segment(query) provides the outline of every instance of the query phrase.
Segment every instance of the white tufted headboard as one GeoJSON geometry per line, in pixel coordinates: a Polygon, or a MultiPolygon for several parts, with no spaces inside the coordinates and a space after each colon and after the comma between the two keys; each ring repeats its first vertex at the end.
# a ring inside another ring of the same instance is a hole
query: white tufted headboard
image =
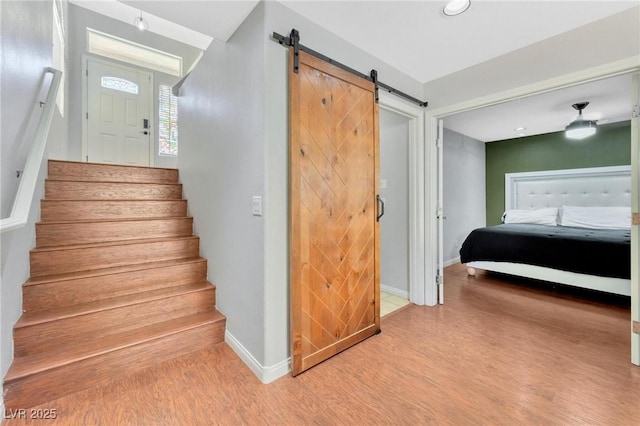
{"type": "Polygon", "coordinates": [[[505,210],[514,209],[532,209],[548,207],[575,206],[631,206],[631,166],[614,166],[606,167],[515,173],[505,174],[505,210]]]}

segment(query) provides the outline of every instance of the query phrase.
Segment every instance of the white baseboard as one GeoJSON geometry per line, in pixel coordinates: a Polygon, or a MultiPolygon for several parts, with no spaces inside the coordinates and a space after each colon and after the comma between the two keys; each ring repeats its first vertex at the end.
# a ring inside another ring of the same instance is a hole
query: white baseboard
{"type": "Polygon", "coordinates": [[[409,293],[407,290],[403,290],[393,287],[386,285],[381,284],[380,289],[381,287],[381,291],[400,297],[407,299],[409,299],[409,293]]]}
{"type": "Polygon", "coordinates": [[[250,369],[262,383],[267,384],[275,380],[288,374],[291,370],[291,366],[290,357],[271,366],[266,367],[261,365],[249,351],[227,330],[225,332],[225,341],[231,348],[250,369]]]}
{"type": "Polygon", "coordinates": [[[447,267],[460,262],[460,256],[458,256],[458,257],[444,261],[443,264],[444,267],[447,267]]]}

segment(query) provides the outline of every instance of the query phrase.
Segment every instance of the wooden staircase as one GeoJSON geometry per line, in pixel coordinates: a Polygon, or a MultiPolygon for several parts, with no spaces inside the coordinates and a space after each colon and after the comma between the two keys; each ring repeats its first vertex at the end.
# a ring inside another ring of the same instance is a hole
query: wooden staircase
{"type": "Polygon", "coordinates": [[[192,235],[192,218],[188,217],[177,170],[55,161],[49,161],[48,178],[45,182],[45,198],[41,203],[41,222],[36,225],[36,247],[30,253],[31,277],[23,286],[23,314],[14,327],[14,360],[4,380],[4,403],[8,409],[28,408],[86,388],[106,383],[118,375],[142,369],[162,361],[212,346],[224,340],[225,318],[215,308],[215,287],[207,281],[207,261],[199,256],[199,238],[192,235]]]}

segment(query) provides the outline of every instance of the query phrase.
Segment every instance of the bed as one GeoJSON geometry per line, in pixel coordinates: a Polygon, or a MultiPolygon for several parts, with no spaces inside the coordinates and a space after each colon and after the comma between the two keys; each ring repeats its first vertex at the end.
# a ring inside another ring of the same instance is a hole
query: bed
{"type": "Polygon", "coordinates": [[[631,180],[629,166],[593,168],[505,174],[505,211],[515,214],[515,222],[477,229],[470,233],[460,249],[461,262],[466,264],[469,275],[475,275],[476,269],[486,270],[624,295],[630,295],[630,227],[621,226],[615,219],[607,219],[621,213],[628,217],[630,225],[631,180]],[[593,211],[606,213],[604,222],[595,227],[575,215],[593,211]],[[545,219],[540,219],[544,211],[545,219]],[[553,215],[554,208],[558,216],[553,215]]]}

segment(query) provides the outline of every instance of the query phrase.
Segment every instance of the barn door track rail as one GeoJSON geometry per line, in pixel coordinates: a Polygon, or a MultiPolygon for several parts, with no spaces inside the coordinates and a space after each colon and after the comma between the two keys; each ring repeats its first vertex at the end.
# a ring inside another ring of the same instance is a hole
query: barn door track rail
{"type": "Polygon", "coordinates": [[[403,98],[422,107],[428,107],[428,101],[423,101],[394,88],[378,80],[378,73],[374,68],[369,75],[364,74],[350,67],[332,59],[310,48],[300,44],[300,34],[296,29],[292,29],[288,37],[286,37],[274,32],[272,36],[275,41],[284,46],[293,47],[294,53],[293,71],[298,74],[299,66],[299,52],[303,51],[317,58],[327,62],[335,66],[369,81],[373,82],[375,86],[375,99],[378,103],[378,88],[381,88],[392,94],[403,98]]]}

